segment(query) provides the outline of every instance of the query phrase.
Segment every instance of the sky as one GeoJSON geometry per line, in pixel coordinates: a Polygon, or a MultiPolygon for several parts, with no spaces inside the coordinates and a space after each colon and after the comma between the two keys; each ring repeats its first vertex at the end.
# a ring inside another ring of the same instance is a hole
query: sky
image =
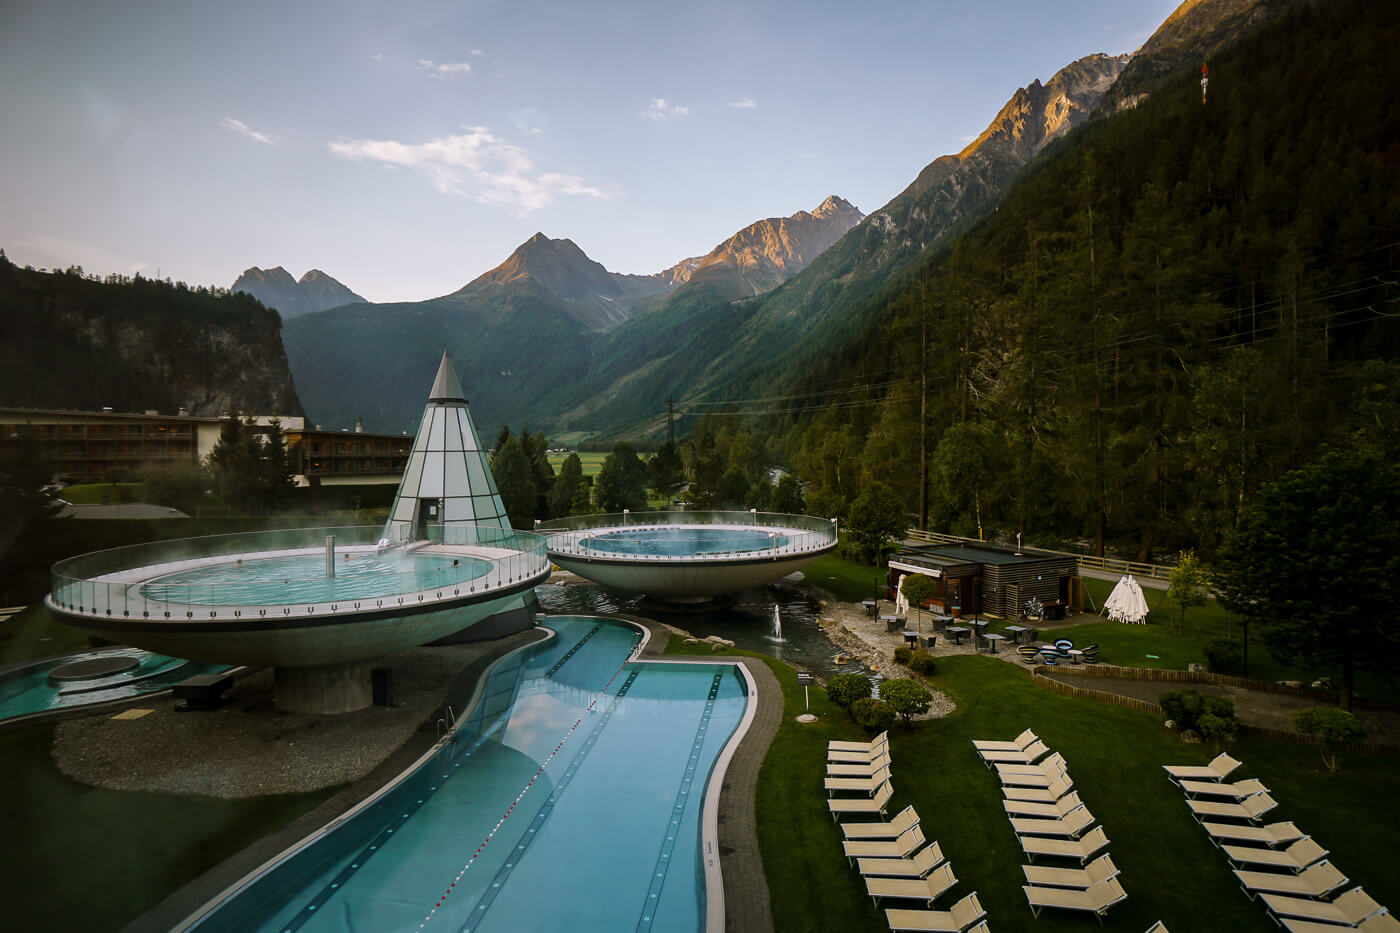
{"type": "Polygon", "coordinates": [[[152,276],[227,287],[245,268],[283,266],[296,277],[317,267],[372,301],[412,301],[448,294],[499,263],[535,232],[571,240],[613,272],[648,274],[701,254],[753,221],[811,208],[836,193],[869,214],[902,190],[928,162],[973,140],[1016,90],[1087,54],[1131,52],[1175,9],[1174,0],[927,0],[920,2],[789,0],[692,3],[506,0],[274,2],[0,0],[0,247],[20,265],[152,276]]]}

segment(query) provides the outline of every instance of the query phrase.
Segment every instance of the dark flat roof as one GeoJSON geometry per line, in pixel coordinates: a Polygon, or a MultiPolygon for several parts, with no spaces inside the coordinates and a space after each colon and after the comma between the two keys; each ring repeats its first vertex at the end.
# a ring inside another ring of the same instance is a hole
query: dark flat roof
{"type": "Polygon", "coordinates": [[[1065,561],[1073,558],[1027,550],[1020,554],[1011,550],[992,546],[958,545],[941,545],[906,549],[896,553],[895,558],[922,558],[926,560],[953,563],[974,563],[998,566],[1065,561]]]}

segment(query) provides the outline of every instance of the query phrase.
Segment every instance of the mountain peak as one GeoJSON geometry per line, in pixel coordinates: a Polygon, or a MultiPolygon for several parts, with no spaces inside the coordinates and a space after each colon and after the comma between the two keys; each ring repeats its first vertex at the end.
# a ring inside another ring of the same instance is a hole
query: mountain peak
{"type": "Polygon", "coordinates": [[[319,269],[310,270],[298,281],[280,265],[264,270],[254,266],[244,271],[231,286],[230,291],[250,294],[268,307],[276,309],[287,319],[303,314],[354,303],[362,303],[366,300],[332,277],[319,269]]]}

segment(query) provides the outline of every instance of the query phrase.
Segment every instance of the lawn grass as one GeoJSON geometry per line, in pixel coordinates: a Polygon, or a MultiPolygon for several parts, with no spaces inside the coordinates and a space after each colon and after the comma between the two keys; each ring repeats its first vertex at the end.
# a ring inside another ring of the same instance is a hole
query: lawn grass
{"type": "Polygon", "coordinates": [[[829,552],[803,567],[804,582],[829,592],[838,599],[845,602],[857,602],[876,597],[877,587],[882,591],[885,583],[885,573],[881,568],[857,562],[829,552]]]}
{"type": "MultiPolygon", "coordinates": [[[[605,452],[586,451],[577,453],[581,462],[583,476],[595,476],[600,472],[603,463],[609,454],[605,452]]],[[[546,458],[557,475],[563,463],[572,452],[549,453],[546,458]]]]}
{"type": "Polygon", "coordinates": [[[143,501],[145,483],[92,483],[90,484],[76,484],[63,487],[57,496],[68,502],[81,505],[102,505],[104,496],[112,504],[143,501]]]}
{"type": "Polygon", "coordinates": [[[63,624],[39,602],[0,624],[0,635],[4,636],[0,643],[0,667],[84,650],[89,647],[89,634],[83,630],[63,624]]]}
{"type": "Polygon", "coordinates": [[[151,793],[102,790],[78,783],[59,772],[50,756],[54,725],[38,724],[0,731],[0,824],[4,824],[9,844],[0,847],[0,879],[4,879],[6,927],[15,930],[117,930],[203,872],[319,804],[340,788],[307,793],[232,800],[151,793]]]}
{"type": "MultiPolygon", "coordinates": [[[[1105,918],[1104,929],[1139,932],[1161,918],[1172,930],[1274,930],[1264,907],[1243,895],[1224,858],[1190,816],[1182,792],[1166,779],[1163,763],[1205,763],[1213,751],[1181,743],[1148,714],[1064,696],[1035,686],[1023,670],[984,656],[942,658],[932,683],[956,698],[958,709],[948,717],[892,730],[895,795],[890,814],[912,803],[921,815],[926,837],[939,841],[961,883],[937,903],[941,909],[975,889],[996,931],[1085,929],[1083,915],[1049,912],[1034,921],[1021,890],[1023,856],[1003,809],[997,775],[983,767],[970,745],[973,738],[1011,738],[1029,725],[1067,759],[1081,797],[1105,829],[1128,899],[1105,918]]],[[[840,833],[827,814],[822,783],[827,739],[862,737],[847,715],[831,706],[820,690],[812,690],[812,709],[821,721],[805,727],[792,720],[803,700],[793,669],[766,657],[782,685],[786,704],[784,721],[762,767],[757,794],[758,830],[777,931],[889,929],[841,853],[840,833]]],[[[1334,864],[1383,904],[1400,903],[1400,878],[1388,867],[1391,842],[1400,826],[1394,809],[1374,806],[1400,789],[1400,772],[1393,757],[1354,755],[1340,775],[1325,776],[1313,748],[1249,737],[1231,751],[1246,763],[1240,775],[1261,777],[1278,799],[1277,819],[1292,820],[1331,851],[1334,864]]]]}

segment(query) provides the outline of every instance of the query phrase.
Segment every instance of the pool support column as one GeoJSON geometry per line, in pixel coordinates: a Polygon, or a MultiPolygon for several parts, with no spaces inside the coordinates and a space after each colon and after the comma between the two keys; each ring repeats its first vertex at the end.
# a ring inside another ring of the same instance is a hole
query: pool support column
{"type": "Polygon", "coordinates": [[[335,536],[326,536],[325,543],[326,578],[334,578],[335,574],[335,536]]]}
{"type": "Polygon", "coordinates": [[[277,707],[283,711],[310,714],[334,714],[352,712],[369,707],[373,702],[372,671],[377,662],[370,660],[357,662],[301,667],[275,667],[275,697],[277,707]]]}

